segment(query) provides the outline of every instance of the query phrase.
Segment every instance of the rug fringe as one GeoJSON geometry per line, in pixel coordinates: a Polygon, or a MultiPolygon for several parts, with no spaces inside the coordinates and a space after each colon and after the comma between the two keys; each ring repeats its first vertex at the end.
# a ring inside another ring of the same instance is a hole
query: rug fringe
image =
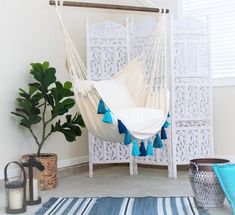
{"type": "Polygon", "coordinates": [[[42,215],[55,203],[58,199],[59,198],[51,197],[47,202],[42,205],[42,207],[33,215],[42,215]]]}

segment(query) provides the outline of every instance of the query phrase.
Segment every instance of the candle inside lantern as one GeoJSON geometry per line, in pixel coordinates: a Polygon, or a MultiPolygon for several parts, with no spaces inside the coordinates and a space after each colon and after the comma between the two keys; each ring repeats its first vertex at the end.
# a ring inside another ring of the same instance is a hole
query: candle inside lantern
{"type": "Polygon", "coordinates": [[[14,210],[17,209],[21,209],[23,206],[23,192],[19,190],[12,190],[14,191],[10,191],[9,194],[9,208],[14,210]]]}
{"type": "MultiPolygon", "coordinates": [[[[32,180],[33,184],[32,182],[33,186],[32,185],[33,193],[33,199],[31,200],[35,201],[38,200],[39,196],[39,190],[38,183],[38,179],[34,178],[32,180]]],[[[27,179],[26,186],[26,201],[30,201],[30,192],[29,179],[27,179]]]]}

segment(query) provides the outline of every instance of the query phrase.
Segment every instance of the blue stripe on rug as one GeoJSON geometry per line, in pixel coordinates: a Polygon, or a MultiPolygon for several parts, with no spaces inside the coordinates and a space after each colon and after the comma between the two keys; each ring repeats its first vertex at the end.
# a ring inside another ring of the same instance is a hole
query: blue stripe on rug
{"type": "Polygon", "coordinates": [[[140,198],[135,198],[132,210],[132,214],[139,215],[158,215],[158,213],[156,213],[157,209],[157,198],[151,197],[138,197],[140,198]]]}
{"type": "Polygon", "coordinates": [[[203,208],[196,206],[195,201],[193,197],[148,197],[126,198],[114,198],[110,197],[96,198],[74,198],[52,198],[47,202],[43,204],[42,208],[37,211],[34,215],[187,215],[191,214],[192,215],[196,214],[203,215],[209,215],[209,213],[203,208]]]}
{"type": "Polygon", "coordinates": [[[119,213],[121,207],[123,202],[123,198],[115,198],[106,197],[102,198],[98,198],[96,202],[93,207],[89,213],[89,215],[105,214],[110,215],[115,215],[119,213]]]}
{"type": "Polygon", "coordinates": [[[170,199],[171,203],[172,213],[175,215],[180,215],[177,209],[176,198],[172,198],[170,199]]]}
{"type": "Polygon", "coordinates": [[[71,197],[72,200],[68,206],[61,214],[62,215],[68,215],[69,213],[69,212],[76,203],[77,201],[78,203],[79,198],[74,198],[72,199],[71,197]]]}

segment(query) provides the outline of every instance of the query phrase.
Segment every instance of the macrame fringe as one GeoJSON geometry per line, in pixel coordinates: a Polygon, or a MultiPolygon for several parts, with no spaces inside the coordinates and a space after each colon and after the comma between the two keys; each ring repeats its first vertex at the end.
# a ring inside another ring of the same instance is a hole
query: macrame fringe
{"type": "Polygon", "coordinates": [[[97,112],[99,114],[105,114],[106,112],[106,108],[103,100],[101,99],[100,99],[97,112]]]}
{"type": "Polygon", "coordinates": [[[146,156],[147,154],[147,150],[146,152],[145,146],[143,141],[141,141],[140,150],[139,148],[140,152],[140,155],[138,156],[146,156]]]}
{"type": "Polygon", "coordinates": [[[120,134],[128,132],[126,127],[125,126],[120,119],[119,121],[118,119],[118,126],[119,132],[120,134]]]}
{"type": "Polygon", "coordinates": [[[139,156],[140,154],[140,153],[137,140],[135,139],[133,143],[132,154],[134,156],[139,156]]]}
{"type": "Polygon", "coordinates": [[[162,140],[161,139],[159,133],[157,133],[155,139],[154,140],[153,147],[156,148],[162,148],[163,146],[162,140]]]}
{"type": "Polygon", "coordinates": [[[110,111],[110,109],[106,109],[108,110],[106,111],[102,120],[103,122],[108,123],[112,123],[112,117],[110,111]]]}
{"type": "Polygon", "coordinates": [[[126,145],[132,143],[132,139],[130,133],[127,131],[125,134],[124,141],[125,146],[126,145]]]}
{"type": "Polygon", "coordinates": [[[155,154],[154,153],[152,141],[151,139],[148,139],[147,150],[147,156],[151,156],[155,154]]]}
{"type": "Polygon", "coordinates": [[[161,130],[161,139],[163,140],[167,139],[166,131],[165,130],[164,125],[161,130]]]}

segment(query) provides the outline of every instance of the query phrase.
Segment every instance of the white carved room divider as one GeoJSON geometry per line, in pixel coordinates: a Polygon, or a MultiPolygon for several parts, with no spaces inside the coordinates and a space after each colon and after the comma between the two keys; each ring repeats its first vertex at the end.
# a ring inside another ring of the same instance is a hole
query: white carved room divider
{"type": "MultiPolygon", "coordinates": [[[[128,24],[127,26],[129,30],[129,45],[130,59],[132,59],[138,56],[145,50],[146,46],[151,46],[152,44],[150,43],[151,39],[152,33],[156,25],[156,19],[154,18],[149,18],[145,19],[130,19],[128,20],[128,24]]],[[[169,129],[166,129],[167,135],[167,140],[163,140],[163,148],[159,149],[154,149],[155,155],[153,156],[139,157],[135,158],[134,166],[138,164],[166,166],[168,166],[168,176],[172,178],[172,161],[171,150],[172,152],[171,145],[171,128],[167,128],[169,129]]],[[[135,174],[137,174],[137,169],[139,168],[135,168],[135,174]]]]}
{"type": "Polygon", "coordinates": [[[214,152],[213,143],[212,114],[212,87],[209,60],[209,49],[208,26],[208,22],[204,23],[198,20],[190,18],[192,19],[177,20],[173,22],[172,31],[172,38],[171,77],[172,115],[172,141],[173,173],[173,177],[177,177],[177,165],[189,164],[190,159],[208,157],[212,156],[214,152]]]}
{"type": "MultiPolygon", "coordinates": [[[[97,80],[108,79],[122,68],[127,64],[129,60],[128,39],[128,32],[126,27],[114,22],[108,21],[103,22],[99,23],[89,26],[87,21],[87,66],[90,76],[93,80],[97,80]]],[[[99,139],[89,132],[89,176],[92,177],[93,175],[93,164],[118,163],[129,163],[130,171],[131,176],[133,172],[131,151],[131,147],[127,147],[122,143],[116,143],[104,141],[99,139]]]]}
{"type": "MultiPolygon", "coordinates": [[[[133,158],[131,154],[131,146],[127,147],[122,143],[112,143],[100,140],[89,132],[89,176],[93,177],[93,164],[116,163],[129,163],[130,169],[130,174],[137,174],[137,163],[168,166],[168,176],[173,178],[177,177],[177,165],[182,165],[189,164],[189,160],[198,157],[208,157],[212,155],[213,149],[212,127],[211,82],[209,66],[208,31],[206,25],[196,20],[182,20],[173,22],[171,29],[171,68],[170,77],[172,127],[167,131],[168,139],[163,144],[163,149],[155,149],[155,156],[133,158]]],[[[152,32],[155,25],[154,19],[148,19],[144,21],[137,21],[129,18],[124,26],[114,22],[106,21],[90,25],[87,22],[87,64],[89,73],[93,80],[97,80],[108,79],[122,68],[133,58],[141,52],[152,32]]]]}

